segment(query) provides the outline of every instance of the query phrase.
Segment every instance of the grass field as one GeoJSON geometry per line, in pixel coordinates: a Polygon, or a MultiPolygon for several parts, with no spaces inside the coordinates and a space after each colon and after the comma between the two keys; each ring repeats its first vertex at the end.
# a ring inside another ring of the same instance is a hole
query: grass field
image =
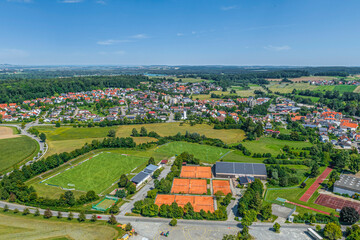
{"type": "Polygon", "coordinates": [[[287,83],[271,82],[271,83],[266,86],[270,89],[270,90],[274,92],[286,93],[290,93],[294,90],[292,89],[303,90],[314,90],[319,86],[311,85],[308,83],[287,83]]]}
{"type": "Polygon", "coordinates": [[[129,173],[133,169],[147,161],[148,158],[133,156],[125,156],[120,154],[104,152],[95,157],[93,157],[87,161],[76,165],[72,168],[49,179],[43,182],[67,188],[73,188],[67,185],[70,184],[75,184],[75,189],[85,191],[93,190],[97,193],[100,193],[110,187],[112,183],[119,179],[121,174],[129,173]]]}
{"type": "MultiPolygon", "coordinates": [[[[83,147],[85,143],[90,143],[94,140],[103,140],[103,138],[86,138],[84,139],[65,140],[55,141],[48,141],[48,145],[49,149],[46,154],[46,156],[49,156],[56,153],[69,152],[70,152],[76,149],[83,147]]],[[[147,142],[157,141],[157,139],[148,137],[137,137],[133,140],[138,144],[139,144],[147,142]]]]}
{"type": "Polygon", "coordinates": [[[21,162],[35,154],[38,148],[37,142],[26,136],[20,136],[20,137],[4,139],[0,139],[0,172],[8,169],[12,167],[12,166],[21,162]]]}
{"type": "Polygon", "coordinates": [[[116,203],[115,200],[111,199],[104,199],[104,200],[100,202],[100,203],[96,205],[96,207],[101,208],[106,210],[116,203]]]}
{"type": "Polygon", "coordinates": [[[299,150],[303,148],[303,147],[307,147],[312,146],[312,144],[308,142],[293,141],[281,140],[269,137],[262,137],[258,140],[252,141],[247,141],[242,143],[250,152],[255,153],[271,153],[272,155],[276,155],[282,153],[282,148],[286,145],[287,145],[291,148],[299,148],[299,150]]]}
{"type": "Polygon", "coordinates": [[[41,217],[35,217],[31,215],[23,216],[19,213],[16,215],[10,212],[0,214],[0,239],[6,239],[10,240],[14,239],[49,239],[53,240],[58,239],[69,239],[88,240],[103,239],[105,240],[116,239],[119,233],[114,228],[107,226],[103,223],[99,222],[90,224],[88,223],[78,223],[74,220],[71,222],[65,219],[59,220],[52,219],[46,220],[41,217]]]}
{"type": "MultiPolygon", "coordinates": [[[[319,193],[315,192],[308,202],[303,202],[299,200],[300,198],[316,179],[312,178],[307,180],[306,183],[307,184],[305,188],[282,189],[280,190],[271,190],[267,192],[265,201],[271,201],[269,202],[276,200],[277,197],[283,198],[295,203],[301,204],[307,206],[324,211],[329,212],[329,213],[334,212],[335,214],[335,210],[330,208],[315,204],[314,202],[319,195],[319,193]]],[[[297,208],[296,212],[303,213],[308,212],[312,212],[312,211],[304,208],[298,207],[297,208]]],[[[321,173],[324,169],[324,167],[322,167],[323,168],[319,168],[321,173]]]]}
{"type": "MultiPolygon", "coordinates": [[[[86,143],[91,143],[92,140],[97,139],[102,139],[107,136],[110,129],[115,129],[118,137],[130,137],[133,127],[139,130],[143,126],[149,131],[147,132],[154,131],[163,136],[175,135],[179,132],[185,134],[187,130],[192,133],[196,132],[202,135],[204,135],[210,138],[218,138],[229,144],[239,142],[243,140],[245,136],[244,131],[239,129],[230,129],[215,130],[212,126],[205,124],[198,124],[194,126],[190,126],[189,124],[184,124],[181,127],[179,123],[160,123],[156,124],[130,125],[124,125],[115,127],[93,128],[83,128],[63,127],[57,128],[50,126],[44,126],[36,127],[40,132],[44,132],[47,137],[47,141],[49,148],[46,157],[55,153],[68,152],[81,147],[86,143]]],[[[143,137],[137,137],[133,140],[138,144],[146,142],[157,141],[153,138],[143,137]]]]}
{"type": "Polygon", "coordinates": [[[168,154],[168,156],[173,156],[176,154],[178,155],[185,151],[189,153],[194,155],[196,158],[200,159],[201,162],[214,163],[222,156],[228,152],[230,151],[227,149],[220,148],[206,145],[202,145],[193,143],[181,142],[172,142],[165,145],[161,146],[154,151],[158,152],[168,154]]]}

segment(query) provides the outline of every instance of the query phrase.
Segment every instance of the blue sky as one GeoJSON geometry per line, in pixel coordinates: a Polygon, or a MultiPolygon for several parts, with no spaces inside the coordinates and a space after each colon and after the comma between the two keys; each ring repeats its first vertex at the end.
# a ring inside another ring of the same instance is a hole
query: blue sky
{"type": "Polygon", "coordinates": [[[54,65],[67,65],[71,64],[84,65],[153,65],[157,64],[180,65],[300,65],[304,66],[321,65],[335,65],[360,66],[360,0],[354,0],[189,0],[0,0],[0,63],[35,65],[39,64],[54,65]]]}

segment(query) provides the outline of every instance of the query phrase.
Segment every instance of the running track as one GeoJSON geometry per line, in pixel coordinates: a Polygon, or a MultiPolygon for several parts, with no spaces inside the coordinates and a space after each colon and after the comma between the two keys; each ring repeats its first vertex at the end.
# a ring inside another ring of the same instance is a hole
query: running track
{"type": "Polygon", "coordinates": [[[330,173],[332,170],[331,168],[327,167],[324,171],[316,180],[308,189],[299,200],[305,202],[307,202],[311,197],[320,185],[326,178],[330,173]]]}

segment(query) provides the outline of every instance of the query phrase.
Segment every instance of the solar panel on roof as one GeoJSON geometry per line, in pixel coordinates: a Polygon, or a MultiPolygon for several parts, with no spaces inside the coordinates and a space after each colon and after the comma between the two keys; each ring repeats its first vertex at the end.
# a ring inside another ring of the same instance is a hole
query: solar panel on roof
{"type": "Polygon", "coordinates": [[[243,163],[217,162],[215,168],[216,173],[219,174],[236,174],[257,175],[265,175],[267,174],[265,165],[263,164],[243,163]]]}

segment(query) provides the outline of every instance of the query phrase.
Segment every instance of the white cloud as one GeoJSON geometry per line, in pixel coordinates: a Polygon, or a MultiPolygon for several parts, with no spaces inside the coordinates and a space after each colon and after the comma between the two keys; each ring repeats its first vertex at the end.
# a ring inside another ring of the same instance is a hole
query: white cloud
{"type": "Polygon", "coordinates": [[[29,56],[29,53],[23,50],[19,49],[0,49],[0,58],[21,58],[29,56]]]}
{"type": "Polygon", "coordinates": [[[287,45],[279,46],[268,45],[268,46],[263,47],[268,50],[277,51],[286,51],[291,49],[291,47],[287,45]]]}
{"type": "Polygon", "coordinates": [[[98,41],[97,44],[102,45],[112,45],[120,43],[133,42],[130,40],[118,40],[110,39],[108,40],[98,41]]]}
{"type": "Polygon", "coordinates": [[[7,2],[13,2],[26,3],[30,3],[33,1],[31,0],[7,0],[7,2]]]}
{"type": "Polygon", "coordinates": [[[193,34],[194,34],[198,33],[195,31],[190,32],[193,34]]]}
{"type": "Polygon", "coordinates": [[[145,34],[138,34],[131,36],[131,38],[138,39],[144,39],[149,38],[149,36],[145,34]]]}
{"type": "Polygon", "coordinates": [[[79,3],[83,1],[84,0],[62,0],[61,3],[79,3]]]}
{"type": "Polygon", "coordinates": [[[105,5],[106,3],[106,1],[104,0],[97,0],[96,3],[105,5]]]}
{"type": "Polygon", "coordinates": [[[223,11],[227,11],[232,10],[237,8],[237,6],[235,5],[231,6],[225,6],[221,7],[222,12],[223,11]]]}
{"type": "Polygon", "coordinates": [[[184,34],[182,33],[178,33],[175,35],[180,36],[184,36],[184,34]]]}

